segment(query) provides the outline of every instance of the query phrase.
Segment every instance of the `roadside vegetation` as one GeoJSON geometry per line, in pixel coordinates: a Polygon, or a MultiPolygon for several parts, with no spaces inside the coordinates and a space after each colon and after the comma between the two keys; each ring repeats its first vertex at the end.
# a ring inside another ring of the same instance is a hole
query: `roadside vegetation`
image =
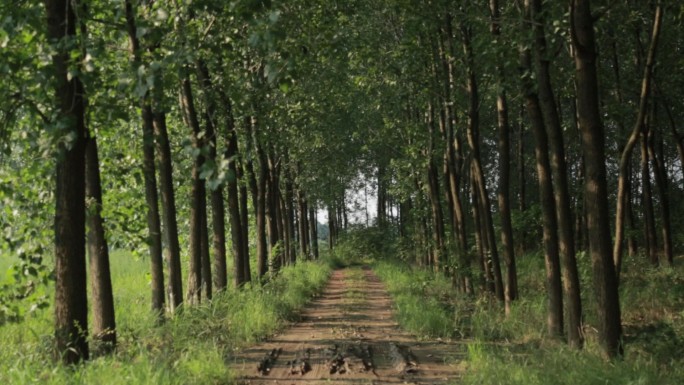
{"type": "MultiPolygon", "coordinates": [[[[402,327],[419,338],[462,341],[465,361],[452,363],[463,368],[463,376],[456,383],[463,384],[541,385],[552,384],[684,384],[684,266],[679,262],[673,267],[652,267],[646,257],[640,255],[625,261],[621,285],[621,297],[625,356],[619,360],[608,361],[602,358],[595,327],[594,305],[590,290],[583,299],[586,307],[584,333],[586,344],[583,350],[571,349],[564,341],[548,337],[546,326],[546,293],[544,283],[544,261],[542,255],[534,252],[523,255],[518,259],[520,297],[514,304],[510,314],[506,316],[500,302],[490,293],[467,295],[455,289],[450,278],[443,273],[398,258],[402,253],[398,244],[387,242],[393,235],[374,229],[354,231],[341,239],[337,250],[351,250],[346,255],[358,263],[362,255],[373,255],[373,260],[365,259],[385,284],[394,302],[395,317],[402,327]]],[[[578,260],[583,287],[591,288],[590,261],[583,253],[578,260]]]]}
{"type": "Polygon", "coordinates": [[[76,366],[66,365],[52,359],[52,333],[53,321],[52,308],[34,311],[21,323],[8,323],[0,327],[0,383],[9,384],[166,384],[232,384],[231,375],[226,364],[232,352],[241,347],[268,337],[296,318],[299,311],[322,287],[328,280],[330,268],[326,263],[302,262],[283,268],[277,276],[262,286],[249,284],[242,290],[229,289],[219,293],[210,301],[185,309],[160,325],[149,305],[149,277],[144,273],[149,262],[132,257],[129,253],[115,253],[112,257],[112,274],[118,318],[119,345],[113,355],[101,355],[90,361],[76,366]]]}

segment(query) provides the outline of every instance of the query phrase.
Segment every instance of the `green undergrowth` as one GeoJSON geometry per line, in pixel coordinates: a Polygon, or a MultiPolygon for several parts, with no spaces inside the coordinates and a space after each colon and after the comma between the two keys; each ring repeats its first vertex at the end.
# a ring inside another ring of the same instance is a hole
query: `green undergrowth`
{"type": "Polygon", "coordinates": [[[265,285],[248,285],[241,290],[230,289],[195,307],[182,309],[179,314],[158,326],[149,308],[149,279],[146,275],[147,262],[133,259],[129,254],[116,254],[112,256],[113,284],[115,291],[119,347],[113,355],[96,357],[84,364],[72,368],[52,361],[52,309],[48,309],[24,322],[0,326],[0,383],[9,384],[226,384],[232,383],[231,374],[226,364],[237,349],[273,334],[288,322],[296,319],[299,310],[318,293],[329,278],[330,267],[325,263],[304,262],[285,268],[273,279],[265,285]]]}
{"type": "Polygon", "coordinates": [[[393,303],[396,317],[401,326],[415,335],[422,338],[449,337],[454,336],[457,331],[454,327],[452,316],[453,312],[449,304],[448,297],[450,290],[450,282],[442,276],[424,269],[414,268],[399,262],[380,261],[375,263],[373,267],[375,272],[384,282],[393,299],[393,303]]]}
{"type": "Polygon", "coordinates": [[[540,255],[530,254],[519,258],[518,272],[521,298],[515,302],[510,315],[506,317],[501,304],[492,296],[467,296],[453,289],[449,279],[422,268],[412,267],[400,261],[382,260],[375,263],[374,269],[385,283],[393,298],[396,316],[402,327],[421,337],[460,339],[464,343],[465,359],[460,365],[466,369],[458,383],[469,384],[518,384],[522,385],[571,384],[684,384],[684,280],[684,269],[681,262],[674,267],[651,268],[641,259],[627,261],[621,280],[621,300],[625,354],[624,358],[610,362],[601,358],[597,342],[590,273],[586,256],[581,255],[579,260],[583,292],[586,344],[582,351],[571,350],[564,342],[548,338],[546,331],[546,304],[543,259],[540,255]]]}

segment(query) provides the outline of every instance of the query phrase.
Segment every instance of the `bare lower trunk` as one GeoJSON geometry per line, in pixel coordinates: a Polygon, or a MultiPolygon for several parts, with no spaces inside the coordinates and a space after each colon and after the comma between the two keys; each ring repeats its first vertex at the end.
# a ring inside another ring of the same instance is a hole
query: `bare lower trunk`
{"type": "Polygon", "coordinates": [[[69,148],[63,145],[59,146],[60,155],[57,159],[56,170],[55,216],[54,220],[55,238],[55,297],[54,301],[55,321],[55,339],[57,352],[65,363],[75,363],[89,358],[86,283],[85,222],[85,154],[84,89],[79,77],[68,78],[68,71],[70,64],[68,45],[64,43],[64,39],[73,39],[76,35],[76,18],[73,6],[78,2],[62,0],[46,0],[47,22],[47,37],[61,42],[52,57],[55,85],[55,105],[62,121],[67,122],[64,133],[72,134],[74,139],[69,148]]]}
{"type": "MultiPolygon", "coordinates": [[[[567,167],[565,156],[563,133],[558,106],[556,102],[551,82],[550,66],[544,29],[545,22],[542,13],[542,0],[532,0],[531,7],[531,17],[533,21],[535,38],[535,57],[537,77],[537,81],[539,88],[539,105],[541,109],[550,147],[550,164],[553,177],[553,185],[558,232],[559,251],[563,266],[562,272],[567,312],[567,335],[570,346],[577,348],[582,348],[583,340],[581,329],[582,325],[582,313],[579,278],[576,259],[570,198],[567,177],[567,167]]],[[[526,6],[530,7],[530,3],[526,2],[526,6]]]]}
{"type": "MultiPolygon", "coordinates": [[[[553,192],[550,162],[548,156],[548,139],[544,124],[542,113],[538,97],[533,85],[529,79],[524,79],[523,88],[528,116],[535,140],[535,154],[541,207],[542,211],[542,221],[543,245],[546,271],[547,307],[547,329],[550,336],[559,337],[563,336],[563,310],[560,265],[560,260],[558,246],[557,219],[553,192]]],[[[521,66],[523,70],[531,70],[531,55],[529,49],[524,49],[521,53],[521,66]]],[[[526,0],[526,13],[529,11],[529,4],[526,0]]],[[[529,19],[530,15],[526,14],[526,18],[529,19]]]]}
{"type": "Polygon", "coordinates": [[[572,0],[570,14],[572,41],[575,55],[578,113],[582,136],[582,141],[586,164],[585,190],[589,247],[589,253],[591,257],[598,319],[599,342],[605,357],[613,357],[622,355],[620,308],[617,277],[611,251],[610,220],[608,212],[608,193],[605,160],[605,137],[599,107],[597,65],[597,54],[594,33],[594,20],[591,12],[589,0],[572,0]]]}
{"type": "MultiPolygon", "coordinates": [[[[501,222],[501,240],[503,255],[507,270],[507,277],[504,290],[505,302],[505,314],[511,314],[511,303],[518,297],[517,280],[510,203],[510,142],[509,135],[510,129],[508,115],[507,97],[503,84],[505,77],[503,65],[499,64],[497,70],[497,111],[498,145],[500,162],[499,167],[499,186],[497,195],[501,222]]],[[[500,26],[500,14],[498,0],[490,0],[489,4],[491,16],[491,32],[496,40],[501,36],[500,26]]]]}
{"type": "MultiPolygon", "coordinates": [[[[191,180],[192,184],[190,200],[189,268],[188,275],[187,302],[192,305],[200,304],[201,300],[202,270],[202,216],[206,217],[206,205],[204,205],[205,190],[204,183],[200,178],[200,169],[204,162],[204,156],[200,154],[194,158],[191,174],[191,180]]],[[[192,92],[189,74],[185,73],[181,88],[180,103],[186,125],[191,129],[192,148],[199,153],[203,143],[200,133],[201,132],[197,115],[194,105],[194,100],[192,92]]]]}
{"type": "Polygon", "coordinates": [[[88,229],[87,238],[89,261],[89,275],[92,300],[93,328],[93,334],[95,339],[103,343],[104,351],[111,351],[116,345],[116,331],[115,312],[111,279],[108,247],[105,235],[104,222],[101,214],[102,210],[102,196],[98,154],[96,138],[91,133],[86,142],[86,198],[89,205],[87,213],[88,229]]]}

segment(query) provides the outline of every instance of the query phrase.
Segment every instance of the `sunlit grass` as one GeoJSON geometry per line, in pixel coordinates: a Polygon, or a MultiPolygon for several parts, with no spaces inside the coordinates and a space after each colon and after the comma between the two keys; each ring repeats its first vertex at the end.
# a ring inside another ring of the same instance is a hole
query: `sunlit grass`
{"type": "Polygon", "coordinates": [[[191,308],[185,308],[176,316],[158,326],[150,305],[149,267],[147,261],[136,259],[125,253],[113,253],[111,262],[117,320],[119,347],[113,355],[97,357],[86,363],[73,368],[52,362],[52,308],[44,310],[18,324],[7,324],[0,327],[0,383],[7,384],[170,384],[232,384],[231,374],[226,364],[230,356],[237,348],[270,336],[296,317],[296,313],[327,283],[330,269],[326,264],[307,262],[284,268],[276,277],[264,285],[248,285],[241,290],[230,289],[216,295],[213,300],[191,308]]]}
{"type": "Polygon", "coordinates": [[[684,384],[684,269],[680,264],[673,268],[650,268],[644,260],[627,261],[621,282],[621,298],[625,351],[624,359],[608,362],[601,358],[593,324],[595,318],[590,275],[587,259],[580,255],[587,342],[584,350],[578,351],[569,348],[564,342],[547,337],[543,260],[539,254],[523,255],[519,260],[519,279],[521,298],[514,303],[511,314],[506,316],[500,303],[491,296],[468,296],[453,289],[448,279],[430,271],[387,260],[376,262],[375,269],[388,288],[395,304],[395,314],[402,327],[420,336],[450,338],[461,338],[466,345],[465,371],[458,384],[518,384],[522,385],[571,384],[684,384]]]}
{"type": "Polygon", "coordinates": [[[374,270],[385,283],[388,290],[392,296],[396,317],[401,326],[419,337],[451,337],[456,334],[455,323],[446,302],[440,301],[443,296],[449,292],[449,282],[442,277],[426,270],[420,269],[413,269],[404,264],[382,261],[374,264],[374,270]]]}

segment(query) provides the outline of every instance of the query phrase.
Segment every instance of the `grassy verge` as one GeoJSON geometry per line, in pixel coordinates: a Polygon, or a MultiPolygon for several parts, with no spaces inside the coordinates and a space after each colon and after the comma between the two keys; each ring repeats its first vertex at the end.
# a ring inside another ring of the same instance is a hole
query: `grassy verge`
{"type": "Polygon", "coordinates": [[[674,268],[651,268],[643,261],[628,261],[622,279],[621,299],[626,357],[609,363],[600,358],[594,327],[593,303],[587,261],[580,260],[584,298],[587,344],[583,351],[570,350],[563,342],[547,338],[545,329],[546,307],[543,279],[543,259],[537,255],[527,255],[519,260],[519,279],[521,299],[514,304],[512,314],[506,317],[500,304],[494,299],[487,297],[466,297],[452,289],[448,280],[429,271],[409,267],[399,262],[382,261],[375,264],[375,271],[385,282],[394,300],[398,320],[403,327],[417,335],[427,337],[462,338],[467,350],[464,375],[458,383],[469,384],[540,384],[684,384],[684,268],[681,264],[674,268]]]}
{"type": "Polygon", "coordinates": [[[119,347],[114,355],[99,357],[74,368],[52,363],[51,356],[52,310],[48,309],[18,324],[10,324],[0,327],[0,383],[19,384],[232,384],[231,375],[225,363],[235,349],[268,336],[281,328],[287,321],[295,319],[297,313],[328,280],[330,268],[324,264],[305,262],[283,269],[276,279],[263,286],[249,286],[239,291],[232,289],[218,295],[210,302],[188,309],[160,326],[155,326],[155,318],[149,310],[147,262],[135,260],[126,254],[114,254],[112,258],[113,278],[119,337],[119,347]]]}
{"type": "Polygon", "coordinates": [[[428,338],[441,337],[453,337],[457,331],[453,322],[451,306],[447,300],[450,292],[450,284],[444,277],[423,269],[414,268],[399,262],[380,261],[374,264],[374,271],[384,282],[394,301],[394,308],[397,319],[401,326],[418,337],[428,338]]]}

